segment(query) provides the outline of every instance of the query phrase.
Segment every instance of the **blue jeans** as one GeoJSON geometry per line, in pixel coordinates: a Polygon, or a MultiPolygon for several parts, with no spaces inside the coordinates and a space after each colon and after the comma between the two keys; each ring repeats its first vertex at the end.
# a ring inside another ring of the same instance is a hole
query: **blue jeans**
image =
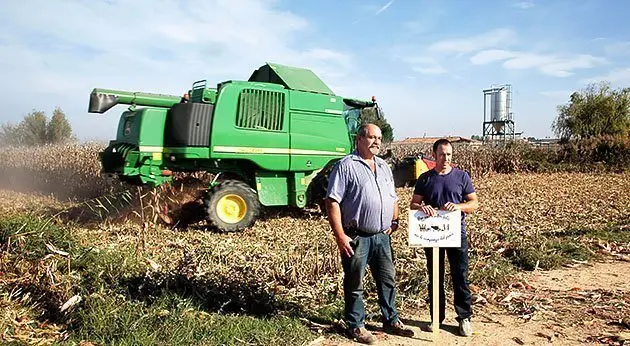
{"type": "Polygon", "coordinates": [[[372,235],[349,235],[354,240],[350,243],[353,248],[354,255],[348,258],[342,256],[342,264],[344,272],[343,282],[345,306],[345,317],[349,328],[359,328],[365,326],[365,307],[363,299],[363,282],[366,266],[369,265],[377,287],[378,301],[382,315],[382,321],[384,325],[390,325],[398,321],[398,314],[395,308],[395,270],[393,262],[393,254],[390,236],[384,233],[379,233],[372,235]]]}
{"type": "MultiPolygon", "coordinates": [[[[472,316],[471,295],[468,279],[468,246],[466,233],[462,232],[461,247],[457,248],[439,248],[439,275],[440,279],[439,286],[440,291],[439,298],[440,309],[439,314],[440,324],[445,318],[445,302],[444,279],[445,272],[444,263],[445,252],[448,257],[454,294],[454,305],[458,321],[468,318],[472,316]]],[[[433,248],[424,248],[427,261],[427,267],[429,278],[428,290],[429,294],[428,298],[429,302],[431,316],[433,316],[433,310],[432,287],[433,283],[432,272],[433,248]]]]}

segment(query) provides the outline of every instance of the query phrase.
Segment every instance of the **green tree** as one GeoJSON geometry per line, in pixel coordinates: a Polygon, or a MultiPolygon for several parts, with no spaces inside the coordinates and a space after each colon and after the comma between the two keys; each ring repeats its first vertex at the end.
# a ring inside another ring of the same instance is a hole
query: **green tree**
{"type": "Polygon", "coordinates": [[[68,121],[65,116],[65,113],[61,109],[57,107],[54,111],[50,121],[47,126],[47,139],[49,143],[60,143],[66,141],[70,139],[72,135],[72,130],[70,125],[68,121]]]}
{"type": "Polygon", "coordinates": [[[20,123],[16,124],[7,123],[0,126],[0,144],[9,145],[22,145],[33,146],[54,143],[60,143],[72,139],[72,130],[70,125],[61,109],[57,107],[53,112],[50,122],[43,111],[34,110],[27,114],[20,123]]]}
{"type": "Polygon", "coordinates": [[[590,84],[584,89],[572,94],[568,103],[558,106],[558,115],[552,126],[553,132],[563,140],[574,139],[585,139],[604,136],[622,137],[630,135],[630,88],[612,89],[608,82],[603,82],[598,85],[590,84]]]}
{"type": "Polygon", "coordinates": [[[10,123],[7,123],[0,125],[0,144],[9,145],[20,145],[22,138],[16,135],[19,131],[18,126],[10,123]]]}
{"type": "Polygon", "coordinates": [[[384,112],[381,112],[382,119],[378,119],[375,108],[363,108],[361,111],[361,125],[368,123],[372,123],[378,126],[381,130],[383,137],[383,143],[390,143],[394,140],[393,129],[390,124],[386,120],[384,112]]]}
{"type": "Polygon", "coordinates": [[[18,127],[21,133],[20,134],[23,138],[23,144],[32,146],[33,145],[41,145],[47,143],[47,119],[45,113],[41,111],[33,111],[25,116],[22,122],[18,127]]]}

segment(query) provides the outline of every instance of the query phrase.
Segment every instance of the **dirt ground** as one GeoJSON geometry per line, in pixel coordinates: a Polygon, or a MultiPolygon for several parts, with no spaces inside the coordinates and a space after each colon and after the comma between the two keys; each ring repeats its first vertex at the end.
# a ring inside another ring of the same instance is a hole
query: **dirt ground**
{"type": "MultiPolygon", "coordinates": [[[[549,271],[538,271],[524,274],[520,284],[515,285],[507,296],[499,301],[503,304],[474,305],[475,315],[473,319],[473,336],[469,338],[459,337],[457,323],[453,317],[452,307],[448,306],[447,315],[452,315],[445,321],[445,325],[441,330],[436,343],[442,345],[528,345],[625,344],[630,344],[630,336],[628,327],[616,326],[610,318],[589,310],[604,309],[611,303],[610,297],[625,297],[625,304],[622,299],[617,306],[617,316],[627,323],[630,316],[630,307],[627,302],[630,295],[630,281],[626,278],[630,272],[630,262],[612,260],[608,262],[577,264],[573,267],[549,271]],[[533,315],[525,314],[521,317],[505,308],[518,298],[543,302],[533,315]],[[572,298],[577,298],[581,303],[571,302],[572,298]],[[607,301],[602,301],[602,297],[608,297],[607,301]]],[[[382,333],[376,325],[368,325],[379,339],[378,345],[396,346],[434,344],[433,334],[427,331],[426,326],[430,319],[428,312],[424,315],[410,316],[404,313],[406,324],[414,330],[416,334],[413,338],[398,337],[382,333]]],[[[321,337],[310,345],[335,346],[359,345],[348,339],[335,335],[321,337]]]]}

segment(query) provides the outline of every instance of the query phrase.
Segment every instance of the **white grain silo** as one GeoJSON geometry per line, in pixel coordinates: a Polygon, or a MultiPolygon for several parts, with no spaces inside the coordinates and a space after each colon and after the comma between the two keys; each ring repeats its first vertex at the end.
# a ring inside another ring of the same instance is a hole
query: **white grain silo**
{"type": "Polygon", "coordinates": [[[504,128],[505,122],[508,118],[508,90],[505,86],[497,89],[490,94],[491,100],[491,105],[490,109],[491,115],[491,119],[493,123],[494,128],[497,133],[501,133],[504,128]]]}
{"type": "Polygon", "coordinates": [[[507,136],[514,137],[514,124],[511,109],[511,86],[508,84],[503,85],[491,86],[491,88],[483,90],[484,96],[484,111],[483,138],[496,139],[496,137],[502,137],[504,140],[507,136]]]}

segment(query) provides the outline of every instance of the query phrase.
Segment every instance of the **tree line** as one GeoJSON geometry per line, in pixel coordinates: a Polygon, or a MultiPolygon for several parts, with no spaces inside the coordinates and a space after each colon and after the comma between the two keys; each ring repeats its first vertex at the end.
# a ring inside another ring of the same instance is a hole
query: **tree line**
{"type": "Polygon", "coordinates": [[[17,146],[35,146],[49,144],[57,144],[76,140],[73,135],[71,126],[66,117],[64,112],[57,106],[53,111],[49,120],[44,111],[34,110],[24,116],[21,122],[16,124],[12,123],[7,123],[0,125],[0,145],[17,146]]]}
{"type": "Polygon", "coordinates": [[[563,141],[592,139],[604,137],[626,139],[630,136],[630,88],[613,89],[608,81],[597,84],[590,84],[584,89],[571,94],[568,103],[558,106],[558,115],[552,125],[553,132],[563,141]]]}

